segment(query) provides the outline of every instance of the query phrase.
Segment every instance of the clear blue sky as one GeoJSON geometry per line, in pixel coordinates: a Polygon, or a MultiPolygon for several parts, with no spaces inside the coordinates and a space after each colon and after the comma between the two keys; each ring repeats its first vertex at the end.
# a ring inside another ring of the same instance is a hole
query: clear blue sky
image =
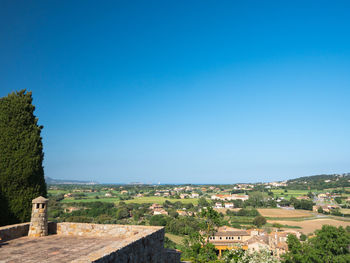
{"type": "Polygon", "coordinates": [[[279,180],[322,173],[350,172],[350,1],[85,1],[8,1],[0,0],[0,97],[21,89],[32,91],[40,124],[44,125],[45,176],[64,179],[97,180],[101,182],[126,183],[133,181],[171,183],[229,183],[279,180]]]}

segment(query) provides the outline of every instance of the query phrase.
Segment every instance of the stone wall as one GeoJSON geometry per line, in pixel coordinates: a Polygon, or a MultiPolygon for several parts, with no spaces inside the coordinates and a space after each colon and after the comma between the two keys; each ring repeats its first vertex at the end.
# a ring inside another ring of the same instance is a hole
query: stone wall
{"type": "Polygon", "coordinates": [[[138,239],[134,238],[132,241],[127,239],[123,239],[124,244],[121,245],[119,249],[113,249],[107,252],[106,249],[97,252],[97,258],[88,258],[91,262],[102,263],[108,263],[112,262],[125,263],[161,263],[165,262],[164,257],[165,256],[163,244],[164,240],[164,228],[138,239]]]}
{"type": "Polygon", "coordinates": [[[163,244],[164,234],[164,230],[160,231],[138,240],[110,254],[100,258],[92,262],[101,263],[110,263],[114,262],[123,263],[173,263],[180,263],[180,258],[181,254],[174,250],[168,249],[164,249],[163,244]]]}
{"type": "Polygon", "coordinates": [[[77,223],[71,223],[66,222],[62,223],[57,223],[57,234],[60,235],[86,236],[97,237],[119,237],[125,239],[135,236],[141,237],[147,235],[163,228],[161,227],[146,226],[130,225],[104,224],[77,223]]]}
{"type": "MultiPolygon", "coordinates": [[[[0,227],[0,237],[1,241],[6,241],[25,236],[27,236],[29,231],[30,223],[31,222],[26,222],[28,223],[17,224],[0,227]]],[[[49,230],[49,234],[56,234],[56,223],[52,222],[49,222],[48,225],[49,230]]]]}
{"type": "Polygon", "coordinates": [[[175,251],[177,250],[169,249],[164,249],[164,253],[163,260],[164,263],[180,263],[181,257],[181,252],[175,251]]]}
{"type": "Polygon", "coordinates": [[[57,234],[60,235],[76,236],[95,237],[109,237],[120,238],[120,240],[111,245],[84,257],[80,258],[74,263],[86,262],[107,263],[111,262],[130,263],[180,263],[180,253],[174,250],[164,249],[164,228],[162,227],[139,226],[121,225],[86,224],[84,223],[57,223],[57,234]]]}
{"type": "Polygon", "coordinates": [[[27,236],[29,229],[29,227],[30,223],[23,223],[21,224],[10,225],[6,226],[0,227],[0,235],[1,241],[5,241],[17,238],[24,236],[27,236]]]}

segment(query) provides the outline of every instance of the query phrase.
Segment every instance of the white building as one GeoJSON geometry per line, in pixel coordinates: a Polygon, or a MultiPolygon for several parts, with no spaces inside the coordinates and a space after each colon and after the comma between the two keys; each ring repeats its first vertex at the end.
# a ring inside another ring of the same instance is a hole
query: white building
{"type": "Polygon", "coordinates": [[[232,203],[226,203],[224,204],[225,208],[231,209],[229,208],[234,208],[234,204],[232,203]]]}
{"type": "Polygon", "coordinates": [[[214,209],[215,208],[223,208],[222,203],[218,202],[216,202],[215,205],[214,209]]]}

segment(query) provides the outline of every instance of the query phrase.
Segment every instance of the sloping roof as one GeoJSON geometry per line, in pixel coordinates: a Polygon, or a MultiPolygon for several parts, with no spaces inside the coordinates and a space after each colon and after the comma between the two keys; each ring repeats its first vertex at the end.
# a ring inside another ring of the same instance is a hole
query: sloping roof
{"type": "Polygon", "coordinates": [[[276,246],[276,248],[287,250],[288,250],[288,246],[286,242],[279,242],[276,246]]]}
{"type": "Polygon", "coordinates": [[[271,231],[270,236],[286,237],[290,234],[294,234],[289,232],[284,231],[282,232],[272,232],[271,231]]]}
{"type": "Polygon", "coordinates": [[[249,244],[257,243],[261,243],[267,245],[268,245],[268,237],[266,236],[255,236],[251,238],[246,242],[249,244]]]}
{"type": "Polygon", "coordinates": [[[217,232],[213,235],[216,236],[250,236],[248,232],[247,234],[247,231],[241,230],[243,231],[229,231],[217,232]]]}
{"type": "Polygon", "coordinates": [[[232,231],[243,231],[242,229],[238,228],[231,227],[227,226],[222,226],[223,227],[219,227],[217,230],[217,232],[221,232],[232,231]]]}
{"type": "Polygon", "coordinates": [[[41,196],[38,197],[32,200],[32,203],[47,203],[49,200],[41,196]]]}

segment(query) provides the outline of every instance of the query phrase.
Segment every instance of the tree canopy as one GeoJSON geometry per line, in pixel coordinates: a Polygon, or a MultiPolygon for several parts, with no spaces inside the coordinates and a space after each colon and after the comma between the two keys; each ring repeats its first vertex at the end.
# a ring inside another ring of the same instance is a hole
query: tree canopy
{"type": "Polygon", "coordinates": [[[266,221],[265,217],[261,216],[256,216],[253,221],[253,224],[257,226],[259,228],[263,225],[265,225],[267,221],[266,221]]]}
{"type": "Polygon", "coordinates": [[[348,231],[341,227],[338,228],[333,226],[328,225],[324,225],[321,230],[317,230],[315,233],[315,237],[310,238],[309,240],[302,243],[293,235],[289,235],[287,240],[288,244],[289,251],[283,256],[286,263],[302,263],[313,262],[317,263],[326,262],[334,262],[341,263],[350,262],[349,243],[350,245],[350,234],[348,231]]]}
{"type": "Polygon", "coordinates": [[[0,98],[0,196],[0,207],[1,211],[0,218],[0,225],[11,224],[30,220],[31,206],[31,200],[39,196],[46,196],[46,186],[44,176],[44,172],[42,164],[44,155],[41,135],[41,131],[43,127],[38,125],[38,120],[34,114],[35,107],[32,104],[32,94],[23,90],[18,92],[12,93],[6,97],[0,98]]]}

